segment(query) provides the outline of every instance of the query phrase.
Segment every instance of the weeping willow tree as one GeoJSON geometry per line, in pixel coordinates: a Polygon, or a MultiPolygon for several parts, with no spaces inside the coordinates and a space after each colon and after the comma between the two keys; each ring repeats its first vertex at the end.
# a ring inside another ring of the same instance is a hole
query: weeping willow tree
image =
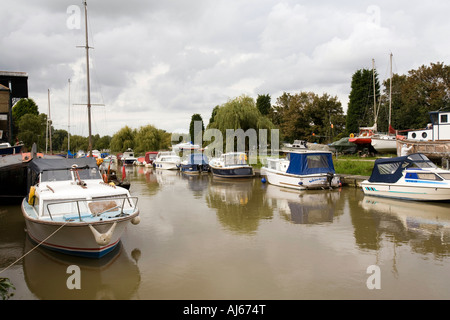
{"type": "MultiPolygon", "coordinates": [[[[275,127],[268,117],[261,114],[256,105],[254,99],[246,95],[242,95],[220,106],[215,108],[215,114],[212,122],[209,122],[208,129],[218,129],[222,134],[224,144],[231,143],[226,141],[227,131],[242,129],[245,133],[251,130],[255,130],[259,141],[260,134],[258,134],[260,129],[266,129],[268,130],[275,129],[275,127]]],[[[248,141],[246,143],[246,151],[249,147],[248,141]]],[[[270,133],[266,136],[270,141],[270,133]]],[[[257,144],[261,144],[260,140],[257,144]]]]}

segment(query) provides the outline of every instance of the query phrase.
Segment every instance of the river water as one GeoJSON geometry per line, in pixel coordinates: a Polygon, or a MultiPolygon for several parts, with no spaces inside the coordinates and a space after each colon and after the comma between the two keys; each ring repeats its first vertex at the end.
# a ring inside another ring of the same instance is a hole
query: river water
{"type": "Polygon", "coordinates": [[[11,300],[32,299],[120,299],[143,300],[276,300],[339,299],[450,299],[450,204],[433,204],[399,201],[365,197],[360,189],[347,186],[341,189],[300,192],[264,184],[259,178],[235,181],[222,181],[207,175],[190,177],[174,171],[161,171],[137,167],[127,169],[132,195],[139,197],[138,205],[141,211],[141,222],[138,226],[130,225],[123,236],[120,247],[106,257],[99,260],[77,258],[54,253],[39,247],[34,250],[24,231],[25,226],[19,205],[0,206],[0,271],[13,264],[0,275],[9,279],[15,287],[11,300]],[[80,267],[81,289],[68,289],[67,282],[71,274],[67,268],[72,265],[80,267]]]}

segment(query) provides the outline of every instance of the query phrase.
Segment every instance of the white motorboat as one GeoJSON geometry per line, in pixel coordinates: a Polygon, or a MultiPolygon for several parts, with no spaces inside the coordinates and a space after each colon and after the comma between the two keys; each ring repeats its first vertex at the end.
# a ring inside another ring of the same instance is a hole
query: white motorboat
{"type": "Polygon", "coordinates": [[[181,159],[175,152],[171,151],[162,151],[157,154],[157,156],[153,162],[153,164],[154,168],[168,170],[178,170],[181,162],[181,159]]]}
{"type": "Polygon", "coordinates": [[[446,201],[450,200],[450,171],[439,168],[423,154],[419,153],[416,153],[406,156],[376,160],[374,166],[372,173],[369,179],[362,182],[361,185],[365,195],[377,196],[401,199],[423,201],[446,201]]]}
{"type": "Polygon", "coordinates": [[[336,175],[332,159],[332,153],[328,151],[307,150],[288,153],[286,158],[268,158],[266,166],[262,170],[262,174],[266,176],[267,180],[270,184],[299,190],[316,189],[331,188],[340,186],[340,178],[336,175]]]}
{"type": "Polygon", "coordinates": [[[101,177],[95,159],[89,157],[78,159],[34,159],[29,163],[28,172],[29,195],[22,200],[22,210],[25,220],[27,233],[34,242],[46,248],[68,254],[95,258],[99,258],[113,250],[120,241],[121,236],[127,225],[139,223],[139,211],[136,197],[131,197],[128,190],[105,183],[101,177]]]}
{"type": "Polygon", "coordinates": [[[123,164],[123,165],[128,166],[134,165],[134,164],[137,160],[137,159],[134,154],[134,151],[130,148],[128,148],[123,154],[121,160],[123,164]]]}
{"type": "Polygon", "coordinates": [[[254,171],[252,166],[247,163],[247,155],[243,152],[231,152],[227,153],[223,153],[220,157],[211,159],[209,163],[210,169],[213,175],[213,176],[225,178],[248,178],[254,176],[254,171]]]}

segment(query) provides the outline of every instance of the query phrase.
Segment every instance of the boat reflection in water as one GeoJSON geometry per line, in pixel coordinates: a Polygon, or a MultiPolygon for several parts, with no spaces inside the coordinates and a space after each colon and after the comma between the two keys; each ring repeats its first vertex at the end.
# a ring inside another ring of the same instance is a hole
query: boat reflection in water
{"type": "Polygon", "coordinates": [[[217,210],[217,218],[226,229],[239,234],[253,234],[258,230],[261,220],[272,218],[272,209],[267,205],[262,192],[254,192],[255,184],[260,183],[254,179],[234,179],[230,180],[222,179],[216,179],[212,178],[208,187],[208,191],[206,197],[206,201],[209,207],[217,210]]]}
{"type": "MultiPolygon", "coordinates": [[[[75,300],[79,299],[88,300],[108,300],[129,299],[133,298],[137,291],[141,280],[137,261],[141,255],[138,249],[132,250],[131,259],[120,243],[111,253],[100,259],[90,259],[62,254],[39,247],[24,258],[23,265],[24,277],[30,291],[38,298],[42,300],[75,300]],[[68,289],[67,282],[73,283],[69,279],[74,272],[67,268],[74,265],[80,267],[80,289],[68,289]]],[[[31,250],[33,245],[27,236],[25,243],[25,252],[31,250]]]]}
{"type": "Polygon", "coordinates": [[[298,192],[298,191],[271,185],[267,185],[266,196],[271,206],[277,209],[280,214],[287,220],[295,224],[316,224],[320,223],[333,222],[335,211],[336,202],[339,200],[340,194],[338,190],[310,190],[306,192],[298,192]]]}
{"type": "Polygon", "coordinates": [[[422,253],[431,250],[437,254],[449,255],[450,249],[450,205],[445,203],[426,203],[384,198],[371,196],[365,196],[361,202],[361,207],[368,211],[382,214],[376,219],[381,221],[379,226],[403,241],[412,241],[415,248],[421,248],[422,253]],[[429,242],[433,242],[433,245],[429,242]]]}

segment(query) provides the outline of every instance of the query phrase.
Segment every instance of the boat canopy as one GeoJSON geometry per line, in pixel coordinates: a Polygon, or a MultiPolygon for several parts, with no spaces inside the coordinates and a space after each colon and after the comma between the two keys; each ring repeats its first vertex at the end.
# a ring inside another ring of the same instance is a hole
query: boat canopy
{"type": "Polygon", "coordinates": [[[289,166],[286,172],[290,174],[300,175],[304,175],[322,173],[335,173],[335,171],[332,159],[332,154],[323,152],[309,152],[307,153],[289,153],[288,158],[290,162],[289,166]]]}
{"type": "Polygon", "coordinates": [[[72,159],[62,158],[36,158],[29,162],[28,169],[28,188],[36,183],[40,174],[43,174],[42,181],[60,181],[70,179],[70,175],[69,173],[73,165],[77,165],[78,169],[81,170],[80,175],[81,179],[101,179],[98,168],[96,159],[92,157],[87,157],[85,158],[76,158],[72,159]],[[90,169],[88,170],[82,170],[84,169],[90,169]]]}
{"type": "Polygon", "coordinates": [[[398,181],[401,178],[403,170],[407,168],[436,168],[436,165],[431,161],[423,154],[417,153],[406,156],[402,156],[393,158],[376,159],[372,173],[368,181],[371,182],[394,183],[398,181]]]}
{"type": "Polygon", "coordinates": [[[207,156],[201,153],[192,153],[194,154],[190,154],[188,158],[188,163],[191,164],[208,164],[208,160],[207,156]]]}
{"type": "Polygon", "coordinates": [[[41,173],[45,171],[66,170],[71,169],[73,165],[77,165],[79,169],[90,168],[98,168],[97,164],[96,159],[89,157],[85,158],[76,158],[72,159],[60,158],[52,158],[48,159],[42,158],[33,159],[29,164],[29,169],[37,173],[41,173]]]}

